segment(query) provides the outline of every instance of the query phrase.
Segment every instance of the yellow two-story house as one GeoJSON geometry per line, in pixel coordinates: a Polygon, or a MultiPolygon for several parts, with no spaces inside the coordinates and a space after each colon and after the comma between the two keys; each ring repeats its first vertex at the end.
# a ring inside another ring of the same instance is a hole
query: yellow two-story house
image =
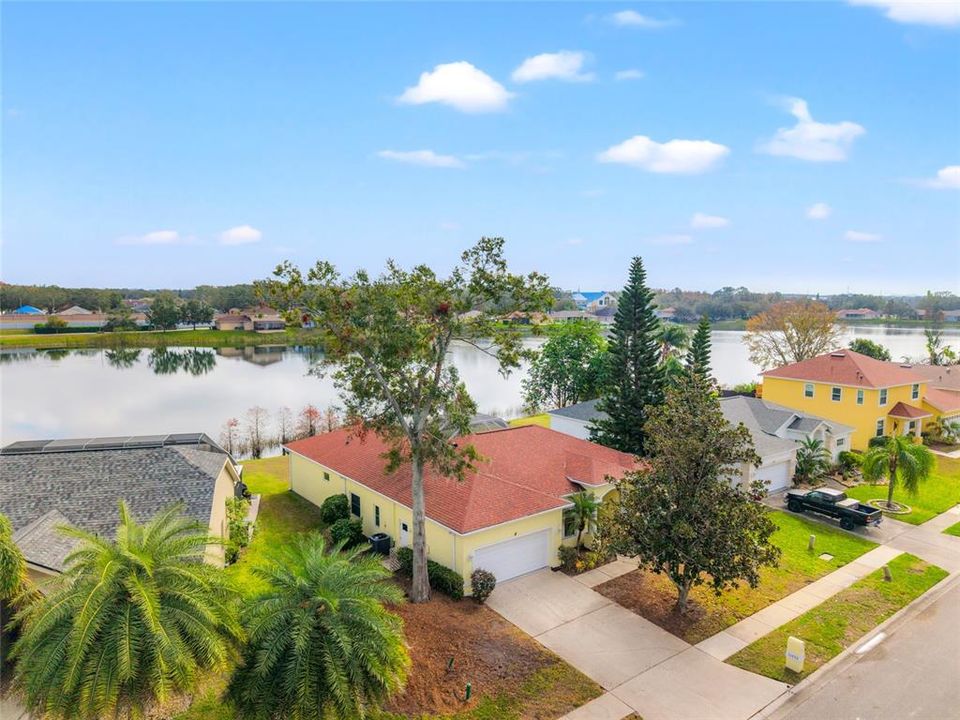
{"type": "Polygon", "coordinates": [[[851,442],[853,449],[865,450],[872,437],[895,434],[920,436],[922,431],[941,417],[950,418],[960,417],[960,394],[930,386],[930,381],[910,365],[881,361],[848,349],[843,349],[764,372],[761,392],[764,400],[854,427],[851,442]]]}
{"type": "MultiPolygon", "coordinates": [[[[428,468],[424,474],[426,514],[425,531],[428,557],[460,573],[468,582],[472,571],[478,567],[492,571],[499,581],[558,564],[558,547],[576,543],[577,531],[570,495],[586,490],[602,501],[616,491],[613,482],[638,465],[634,456],[539,426],[523,426],[477,433],[454,440],[460,444],[473,446],[482,457],[463,480],[443,476],[428,468]]],[[[347,428],[288,443],[284,449],[289,458],[292,491],[318,505],[333,495],[347,495],[351,516],[360,520],[366,536],[384,532],[398,548],[412,545],[412,517],[411,470],[408,464],[391,473],[386,473],[385,445],[373,432],[361,437],[347,428]]]]}

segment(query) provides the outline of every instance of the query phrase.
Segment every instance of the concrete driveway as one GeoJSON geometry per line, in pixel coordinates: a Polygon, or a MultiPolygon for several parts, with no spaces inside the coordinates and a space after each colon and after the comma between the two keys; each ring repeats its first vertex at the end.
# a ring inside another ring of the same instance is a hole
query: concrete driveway
{"type": "Polygon", "coordinates": [[[783,693],[787,685],[730,666],[687,643],[560,572],[542,570],[498,585],[486,604],[603,687],[608,693],[570,714],[578,720],[617,720],[635,711],[646,720],[745,720],[783,693]]]}

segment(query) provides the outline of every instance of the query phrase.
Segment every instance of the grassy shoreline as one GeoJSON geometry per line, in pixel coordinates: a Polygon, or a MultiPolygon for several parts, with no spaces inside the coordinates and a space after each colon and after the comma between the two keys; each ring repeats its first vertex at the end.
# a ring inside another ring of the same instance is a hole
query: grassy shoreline
{"type": "Polygon", "coordinates": [[[176,346],[203,347],[238,347],[272,345],[319,345],[321,340],[320,331],[309,329],[295,329],[274,333],[260,333],[248,331],[190,330],[42,334],[0,334],[0,348],[68,349],[79,348],[146,348],[176,346]]]}

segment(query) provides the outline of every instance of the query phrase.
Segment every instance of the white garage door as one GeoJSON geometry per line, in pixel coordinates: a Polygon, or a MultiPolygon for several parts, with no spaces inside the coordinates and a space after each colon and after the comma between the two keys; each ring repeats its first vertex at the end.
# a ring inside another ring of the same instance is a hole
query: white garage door
{"type": "Polygon", "coordinates": [[[791,484],[789,474],[789,460],[783,462],[774,464],[760,468],[757,472],[757,477],[766,483],[768,493],[774,492],[788,488],[791,484]]]}
{"type": "Polygon", "coordinates": [[[493,573],[499,582],[548,566],[551,530],[545,530],[514,538],[477,549],[473,558],[473,569],[482,568],[493,573]]]}

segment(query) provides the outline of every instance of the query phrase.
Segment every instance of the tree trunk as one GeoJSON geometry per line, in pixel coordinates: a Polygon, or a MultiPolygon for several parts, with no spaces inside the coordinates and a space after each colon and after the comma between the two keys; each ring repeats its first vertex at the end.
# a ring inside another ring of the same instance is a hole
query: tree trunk
{"type": "Polygon", "coordinates": [[[676,605],[680,611],[685,611],[692,582],[688,581],[685,581],[678,585],[678,597],[676,605]]]}
{"type": "Polygon", "coordinates": [[[897,462],[895,458],[891,458],[889,464],[888,493],[887,503],[888,501],[888,507],[892,507],[894,487],[895,486],[897,469],[897,462]]]}
{"type": "Polygon", "coordinates": [[[418,453],[414,451],[411,458],[412,481],[413,529],[413,554],[412,585],[410,595],[411,602],[420,603],[428,601],[430,597],[430,589],[427,564],[425,530],[425,501],[423,483],[423,470],[418,453]]]}

